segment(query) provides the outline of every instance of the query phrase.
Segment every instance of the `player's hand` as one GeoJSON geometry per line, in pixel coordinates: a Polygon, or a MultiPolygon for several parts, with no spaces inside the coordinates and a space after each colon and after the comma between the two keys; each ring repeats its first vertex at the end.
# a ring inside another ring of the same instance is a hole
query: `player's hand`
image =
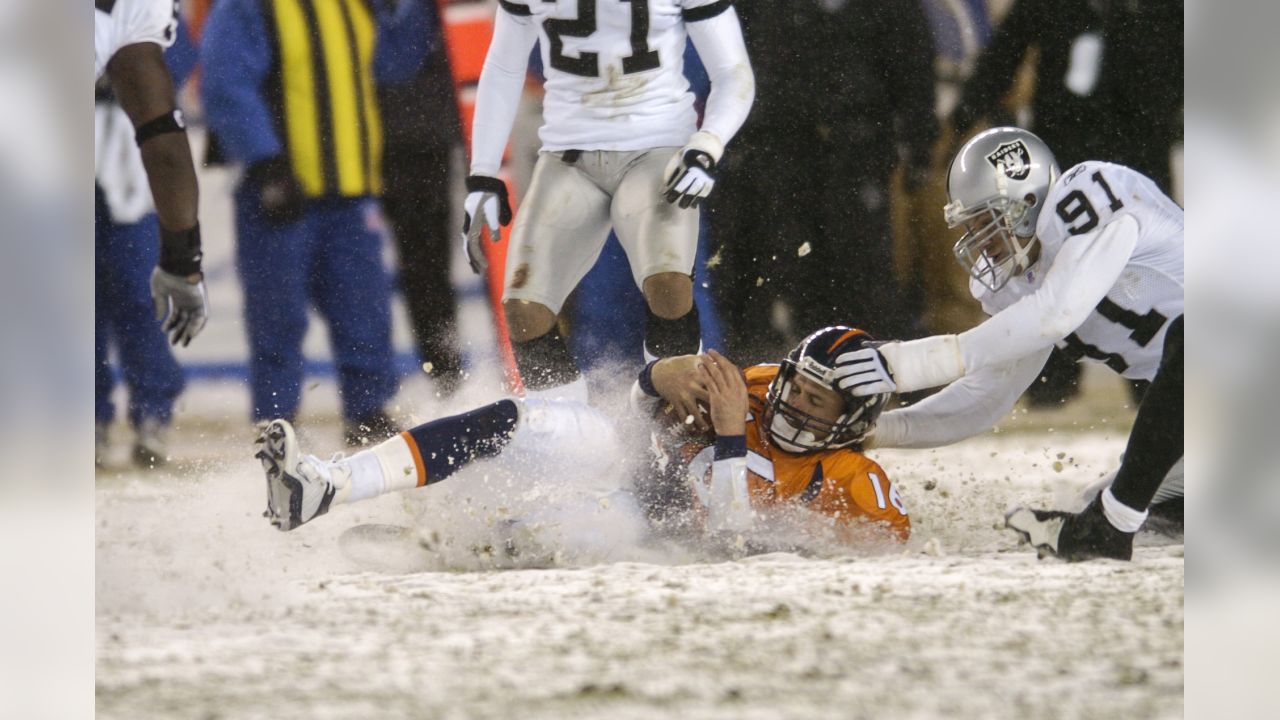
{"type": "Polygon", "coordinates": [[[506,184],[501,179],[479,175],[467,176],[465,183],[468,194],[464,203],[463,244],[469,264],[475,274],[481,274],[489,265],[482,244],[482,229],[487,228],[492,241],[496,243],[500,240],[499,225],[506,226],[511,222],[512,212],[509,202],[506,184]]]}
{"type": "Polygon", "coordinates": [[[710,194],[715,184],[714,170],[723,150],[723,143],[709,132],[699,131],[691,137],[689,143],[678,151],[668,163],[664,172],[665,183],[664,197],[667,202],[678,204],[682,208],[697,207],[710,194]]]}
{"type": "Polygon", "coordinates": [[[693,417],[692,423],[700,431],[710,430],[711,424],[698,402],[708,402],[708,391],[699,370],[700,356],[693,355],[662,358],[654,366],[650,375],[654,388],[665,401],[671,405],[672,411],[677,417],[683,420],[693,417]]]}
{"type": "Polygon", "coordinates": [[[741,370],[716,350],[709,350],[700,357],[699,369],[708,392],[712,425],[718,436],[732,436],[745,434],[746,418],[749,407],[747,388],[741,370]]]}
{"type": "Polygon", "coordinates": [[[833,378],[836,386],[841,390],[847,391],[856,396],[863,396],[894,392],[897,388],[892,369],[879,347],[882,343],[868,343],[865,347],[836,356],[833,378]]]}
{"type": "Polygon", "coordinates": [[[154,314],[157,321],[164,320],[162,330],[170,335],[171,343],[176,346],[180,341],[184,347],[202,330],[207,320],[207,295],[201,272],[185,277],[172,274],[156,267],[151,274],[150,285],[154,314]]]}
{"type": "Polygon", "coordinates": [[[305,209],[305,197],[302,189],[294,175],[291,164],[286,156],[276,156],[253,164],[246,172],[246,180],[257,194],[259,207],[264,217],[272,224],[286,224],[295,222],[303,216],[305,209]]]}

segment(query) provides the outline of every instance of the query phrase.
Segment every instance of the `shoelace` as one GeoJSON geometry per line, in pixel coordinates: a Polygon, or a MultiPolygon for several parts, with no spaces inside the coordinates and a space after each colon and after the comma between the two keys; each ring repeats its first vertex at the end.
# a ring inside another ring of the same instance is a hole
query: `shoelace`
{"type": "Polygon", "coordinates": [[[336,488],[345,488],[350,478],[350,469],[346,462],[346,452],[335,452],[327,463],[314,455],[304,455],[299,464],[298,473],[307,479],[313,481],[320,479],[336,488]],[[334,470],[343,471],[335,474],[334,470]]]}

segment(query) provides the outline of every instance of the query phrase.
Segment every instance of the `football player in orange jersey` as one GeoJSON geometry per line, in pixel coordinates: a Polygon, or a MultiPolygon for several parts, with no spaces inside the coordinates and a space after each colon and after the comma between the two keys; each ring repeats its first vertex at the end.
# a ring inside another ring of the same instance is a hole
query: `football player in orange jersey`
{"type": "MultiPolygon", "coordinates": [[[[633,405],[650,417],[673,416],[660,410],[665,397],[682,421],[657,429],[659,455],[650,472],[632,488],[595,484],[578,494],[586,503],[563,509],[558,518],[593,514],[589,522],[642,526],[646,515],[661,535],[680,537],[676,530],[687,529],[717,537],[766,536],[751,546],[773,549],[806,545],[805,538],[852,543],[907,540],[911,526],[902,502],[881,467],[858,451],[859,444],[872,428],[889,395],[858,397],[833,389],[832,358],[863,347],[872,339],[864,332],[841,326],[816,331],[799,344],[780,365],[757,365],[743,372],[717,352],[660,359],[645,367],[632,390],[633,405]],[[768,537],[774,527],[800,531],[799,542],[772,543],[768,537]]],[[[599,410],[578,401],[529,398],[503,400],[460,414],[425,423],[349,457],[339,455],[328,461],[302,453],[290,423],[275,419],[261,430],[257,455],[266,471],[269,521],[282,531],[293,529],[329,511],[331,506],[439,482],[473,461],[502,456],[532,484],[546,479],[563,484],[569,475],[619,478],[619,444],[614,423],[599,410]],[[531,464],[547,457],[557,460],[553,467],[531,464]]]]}
{"type": "Polygon", "coordinates": [[[890,395],[857,396],[835,389],[833,375],[834,357],[872,342],[868,333],[842,325],[817,330],[798,344],[781,363],[756,365],[742,371],[714,350],[702,355],[659,359],[646,367],[633,389],[632,403],[646,412],[676,417],[675,429],[656,434],[658,457],[651,471],[637,483],[637,494],[655,526],[678,536],[688,531],[738,532],[776,515],[811,518],[812,530],[828,531],[840,542],[855,543],[884,538],[907,540],[911,525],[901,498],[882,468],[860,451],[862,441],[873,428],[890,395]]]}

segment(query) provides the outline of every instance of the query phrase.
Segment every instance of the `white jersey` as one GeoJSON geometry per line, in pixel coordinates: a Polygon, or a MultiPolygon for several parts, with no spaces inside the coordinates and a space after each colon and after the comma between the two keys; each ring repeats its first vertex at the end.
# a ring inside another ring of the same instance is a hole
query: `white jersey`
{"type": "Polygon", "coordinates": [[[129,45],[149,42],[158,44],[162,48],[168,48],[174,41],[179,19],[179,0],[95,0],[95,79],[101,76],[110,60],[118,50],[129,45]]]}
{"type": "Polygon", "coordinates": [[[876,441],[881,447],[934,447],[955,442],[989,429],[1004,416],[1040,372],[1054,344],[1075,358],[1104,362],[1127,378],[1152,380],[1161,362],[1165,337],[1170,321],[1184,313],[1183,210],[1160,192],[1152,181],[1129,168],[1102,162],[1086,162],[1072,168],[1051,187],[1036,226],[1042,255],[1033,267],[994,292],[974,280],[971,291],[992,318],[959,336],[959,348],[965,370],[962,378],[916,405],[884,413],[877,424],[876,441]]]}
{"type": "Polygon", "coordinates": [[[1036,230],[1041,246],[1041,257],[1033,268],[994,293],[974,280],[969,287],[987,313],[993,315],[1032,295],[1057,303],[1057,308],[1046,308],[1032,316],[1059,317],[1083,318],[1080,324],[1045,333],[1070,357],[1103,362],[1126,378],[1152,380],[1159,366],[1168,322],[1184,313],[1183,209],[1163,194],[1151,180],[1128,167],[1090,160],[1070,168],[1050,189],[1036,230]],[[1060,282],[1052,299],[1039,292],[1052,271],[1060,282]],[[1092,292],[1084,286],[1101,278],[1115,281],[1092,292]]]}
{"type": "Polygon", "coordinates": [[[685,13],[724,11],[730,4],[721,0],[521,0],[501,3],[503,8],[515,15],[526,14],[538,25],[545,81],[544,124],[539,132],[545,150],[587,149],[626,150],[683,145],[697,128],[694,98],[683,72],[683,54],[686,46],[685,13]]]}
{"type": "Polygon", "coordinates": [[[627,151],[684,146],[698,130],[693,94],[682,71],[686,37],[691,38],[712,82],[700,131],[713,136],[721,149],[711,153],[715,160],[745,120],[754,98],[754,81],[736,13],[730,0],[500,0],[493,36],[477,90],[471,173],[496,177],[524,83],[529,55],[535,43],[540,45],[545,76],[544,125],[539,129],[544,151],[582,150],[627,151]]]}

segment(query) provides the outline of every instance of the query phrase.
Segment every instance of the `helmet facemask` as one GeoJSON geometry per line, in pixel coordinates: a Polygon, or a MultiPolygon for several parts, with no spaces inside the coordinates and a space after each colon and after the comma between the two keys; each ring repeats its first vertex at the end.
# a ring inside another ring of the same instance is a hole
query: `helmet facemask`
{"type": "Polygon", "coordinates": [[[967,231],[953,246],[953,252],[961,266],[977,281],[992,291],[998,291],[1014,277],[1029,269],[1032,263],[1032,251],[1037,241],[1034,234],[1025,237],[1017,233],[1017,229],[1024,221],[1035,202],[1035,196],[1031,195],[1025,200],[1012,200],[1003,196],[997,196],[973,208],[965,208],[960,201],[953,201],[944,208],[945,218],[950,228],[963,226],[967,231]]]}
{"type": "Polygon", "coordinates": [[[770,385],[766,398],[768,409],[768,433],[772,441],[783,450],[795,453],[805,453],[844,447],[860,442],[873,427],[880,409],[887,400],[887,394],[856,399],[841,393],[845,404],[844,411],[834,420],[819,418],[787,402],[798,374],[826,388],[834,387],[833,371],[819,363],[811,357],[801,356],[798,361],[789,357],[782,362],[780,370],[770,385]]]}

